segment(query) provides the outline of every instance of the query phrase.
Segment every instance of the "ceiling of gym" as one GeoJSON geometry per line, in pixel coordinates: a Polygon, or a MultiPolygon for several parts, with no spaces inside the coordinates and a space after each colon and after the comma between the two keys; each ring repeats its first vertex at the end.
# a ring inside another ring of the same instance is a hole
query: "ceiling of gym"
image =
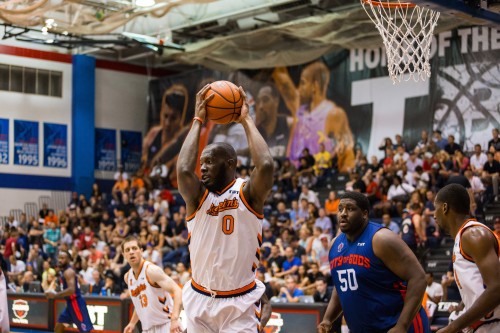
{"type": "MultiPolygon", "coordinates": [[[[0,20],[4,25],[0,33],[4,40],[13,40],[40,44],[74,54],[88,54],[105,59],[178,70],[186,66],[199,65],[222,70],[241,68],[261,68],[304,63],[336,49],[361,47],[378,48],[382,42],[379,34],[357,0],[155,0],[152,6],[140,6],[139,0],[0,0],[0,20]]],[[[438,23],[437,32],[465,24],[484,23],[477,20],[457,20],[455,16],[444,13],[438,23]]]]}

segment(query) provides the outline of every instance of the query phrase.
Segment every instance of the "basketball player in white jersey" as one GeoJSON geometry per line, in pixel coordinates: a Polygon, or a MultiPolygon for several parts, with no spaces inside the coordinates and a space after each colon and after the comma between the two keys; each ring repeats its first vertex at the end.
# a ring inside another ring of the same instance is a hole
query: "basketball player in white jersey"
{"type": "Polygon", "coordinates": [[[249,180],[235,179],[237,157],[233,147],[225,143],[215,143],[205,147],[200,157],[201,169],[201,182],[195,174],[198,152],[200,131],[206,116],[205,104],[213,97],[205,95],[209,88],[209,84],[197,93],[195,115],[191,129],[181,149],[177,166],[179,190],[187,205],[187,224],[192,273],[192,280],[183,287],[183,302],[188,320],[187,325],[188,333],[210,332],[233,333],[252,333],[260,331],[261,306],[260,300],[265,290],[264,284],[256,279],[255,271],[259,262],[262,239],[262,216],[264,202],[271,189],[273,182],[273,160],[267,145],[250,117],[245,93],[240,86],[239,90],[243,98],[243,105],[238,122],[243,126],[248,140],[250,153],[255,166],[249,180]]]}
{"type": "Polygon", "coordinates": [[[7,290],[7,288],[5,276],[3,272],[0,267],[0,333],[6,333],[10,332],[10,326],[8,313],[7,290]]]}
{"type": "Polygon", "coordinates": [[[458,184],[450,184],[440,190],[435,199],[435,219],[440,228],[455,238],[453,253],[453,264],[454,274],[462,300],[459,309],[463,308],[464,312],[446,327],[438,331],[438,333],[454,333],[459,331],[482,333],[500,333],[500,263],[499,259],[500,249],[499,243],[492,231],[487,227],[473,219],[468,217],[470,205],[469,195],[466,189],[458,184]]]}
{"type": "Polygon", "coordinates": [[[137,238],[130,236],[123,241],[121,246],[126,261],[130,264],[131,268],[125,275],[124,279],[127,284],[135,310],[129,324],[124,328],[124,333],[132,333],[138,321],[141,320],[142,333],[181,333],[182,329],[179,318],[182,301],[182,292],[179,286],[159,267],[143,259],[143,254],[137,238]]]}

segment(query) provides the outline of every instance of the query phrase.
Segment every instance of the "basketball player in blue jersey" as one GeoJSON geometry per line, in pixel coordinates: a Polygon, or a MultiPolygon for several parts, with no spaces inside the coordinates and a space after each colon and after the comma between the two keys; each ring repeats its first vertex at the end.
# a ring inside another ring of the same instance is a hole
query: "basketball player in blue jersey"
{"type": "Polygon", "coordinates": [[[449,184],[441,189],[437,194],[435,200],[435,219],[440,228],[455,238],[452,260],[455,280],[459,289],[462,301],[455,310],[465,310],[462,314],[448,326],[438,331],[438,333],[470,332],[479,333],[500,333],[500,244],[492,231],[485,225],[469,217],[470,207],[470,196],[466,188],[458,184],[449,184]]]}
{"type": "Polygon", "coordinates": [[[319,333],[329,333],[333,321],[343,313],[351,333],[430,333],[428,318],[421,304],[426,287],[425,274],[416,257],[404,242],[390,230],[368,220],[369,202],[365,195],[357,192],[346,192],[340,199],[338,217],[341,234],[334,240],[330,249],[329,257],[332,279],[335,287],[324,317],[318,328],[319,333]]]}
{"type": "Polygon", "coordinates": [[[75,272],[69,265],[71,261],[71,255],[66,251],[59,251],[58,263],[60,278],[60,283],[62,287],[62,291],[58,292],[51,290],[46,292],[45,294],[48,299],[57,298],[65,298],[67,305],[59,317],[54,332],[59,333],[63,333],[65,328],[73,324],[75,324],[79,332],[90,332],[93,328],[84,298],[82,297],[75,272]]]}
{"type": "Polygon", "coordinates": [[[263,206],[273,184],[273,161],[268,147],[249,114],[247,98],[243,89],[238,88],[244,101],[238,121],[243,127],[247,137],[250,153],[255,166],[248,181],[236,177],[237,156],[233,147],[225,143],[214,143],[204,148],[200,157],[201,169],[201,182],[195,173],[201,129],[206,116],[206,103],[214,97],[206,94],[210,86],[208,84],[197,93],[195,115],[192,126],[180,151],[177,167],[179,190],[187,205],[187,222],[192,278],[183,288],[183,302],[186,312],[188,333],[208,332],[227,333],[237,332],[241,333],[260,332],[262,328],[260,321],[262,315],[261,300],[264,295],[265,287],[261,281],[257,280],[255,272],[260,260],[260,248],[262,244],[262,230],[263,206]]]}

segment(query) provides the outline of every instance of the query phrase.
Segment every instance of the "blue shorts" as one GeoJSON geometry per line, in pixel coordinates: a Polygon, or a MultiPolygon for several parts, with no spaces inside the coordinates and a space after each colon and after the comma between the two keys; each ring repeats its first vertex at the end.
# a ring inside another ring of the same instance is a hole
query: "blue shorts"
{"type": "Polygon", "coordinates": [[[427,315],[424,308],[422,307],[421,307],[418,314],[415,317],[408,331],[408,333],[429,333],[431,332],[427,315]]]}
{"type": "Polygon", "coordinates": [[[71,299],[67,301],[67,306],[59,316],[58,323],[75,324],[80,332],[90,332],[93,328],[84,299],[80,297],[71,297],[71,299]]]}

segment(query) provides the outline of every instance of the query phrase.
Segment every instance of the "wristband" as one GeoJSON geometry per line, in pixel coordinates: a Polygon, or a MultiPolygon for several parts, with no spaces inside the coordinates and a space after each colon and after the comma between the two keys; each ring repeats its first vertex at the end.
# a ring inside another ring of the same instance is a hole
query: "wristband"
{"type": "Polygon", "coordinates": [[[193,120],[193,124],[195,120],[196,121],[199,121],[201,125],[202,123],[203,125],[203,120],[199,117],[194,117],[193,120]]]}

